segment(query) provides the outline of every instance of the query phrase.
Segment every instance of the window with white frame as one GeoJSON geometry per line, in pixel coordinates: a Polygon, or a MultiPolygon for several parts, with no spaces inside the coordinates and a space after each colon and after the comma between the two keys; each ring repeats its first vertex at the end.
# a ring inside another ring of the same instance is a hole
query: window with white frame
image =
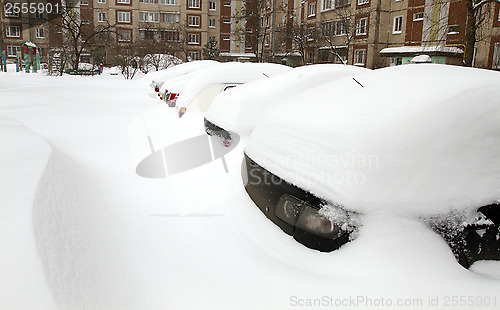
{"type": "Polygon", "coordinates": [[[308,17],[312,17],[316,15],[316,3],[310,3],[308,9],[308,17]]]}
{"type": "Polygon", "coordinates": [[[322,10],[329,10],[334,8],[334,0],[322,0],[322,10]]]}
{"type": "Polygon", "coordinates": [[[210,25],[207,25],[211,28],[215,28],[216,26],[216,19],[214,18],[209,18],[208,23],[210,25]]]}
{"type": "Polygon", "coordinates": [[[192,8],[199,9],[200,7],[200,0],[188,0],[188,8],[192,8]]]}
{"type": "Polygon", "coordinates": [[[9,8],[6,4],[4,7],[4,16],[7,17],[19,17],[20,15],[20,11],[19,11],[12,6],[10,6],[10,11],[9,8]]]}
{"type": "Polygon", "coordinates": [[[344,20],[340,20],[325,22],[321,25],[323,35],[326,36],[337,36],[346,35],[348,31],[349,27],[349,23],[350,21],[351,20],[348,19],[344,20]]]}
{"type": "Polygon", "coordinates": [[[228,24],[232,23],[231,22],[231,20],[229,19],[223,19],[223,23],[228,24]]]}
{"type": "Polygon", "coordinates": [[[402,33],[403,17],[404,16],[395,16],[393,20],[393,34],[398,34],[402,33]]]}
{"type": "Polygon", "coordinates": [[[17,57],[17,53],[20,52],[21,52],[21,47],[17,46],[7,46],[7,56],[10,57],[17,57]]]}
{"type": "Polygon", "coordinates": [[[424,18],[424,12],[420,12],[418,13],[414,13],[413,17],[413,21],[422,21],[424,18]]]}
{"type": "Polygon", "coordinates": [[[158,0],[139,0],[139,3],[151,4],[155,4],[158,3],[158,0]]]}
{"type": "Polygon", "coordinates": [[[97,3],[100,4],[105,4],[106,2],[106,0],[97,0],[97,3]]]}
{"type": "Polygon", "coordinates": [[[161,30],[160,35],[161,33],[161,39],[162,41],[173,42],[179,42],[180,40],[180,34],[178,30],[161,30]]]}
{"type": "Polygon", "coordinates": [[[82,25],[86,25],[90,24],[90,21],[86,19],[82,19],[81,22],[82,25]]]}
{"type": "Polygon", "coordinates": [[[15,37],[19,38],[21,35],[20,26],[7,26],[6,29],[6,36],[9,37],[15,37]]]}
{"type": "Polygon", "coordinates": [[[266,36],[265,37],[264,44],[265,46],[269,46],[270,42],[270,39],[268,35],[266,36]]]}
{"type": "Polygon", "coordinates": [[[494,44],[494,50],[492,64],[492,69],[500,69],[500,42],[498,42],[494,44]]]}
{"type": "Polygon", "coordinates": [[[231,7],[231,2],[224,2],[224,4],[222,4],[226,7],[231,7]]]}
{"type": "Polygon", "coordinates": [[[448,26],[448,30],[447,34],[450,35],[459,34],[460,26],[458,25],[450,25],[448,26]]]}
{"type": "Polygon", "coordinates": [[[200,44],[200,36],[199,34],[195,34],[191,33],[192,34],[188,34],[188,44],[200,44]]]}
{"type": "Polygon", "coordinates": [[[124,30],[122,29],[117,31],[118,37],[118,41],[123,42],[130,42],[132,38],[132,31],[130,30],[124,30]]]}
{"type": "Polygon", "coordinates": [[[366,49],[355,49],[354,52],[354,65],[365,65],[366,51],[366,49]]]}
{"type": "Polygon", "coordinates": [[[176,5],[176,0],[161,0],[158,2],[162,5],[176,5]]]}
{"type": "Polygon", "coordinates": [[[356,27],[356,35],[365,35],[367,34],[368,22],[368,18],[366,17],[364,18],[360,18],[357,20],[356,27]]]}
{"type": "Polygon", "coordinates": [[[162,18],[162,22],[171,23],[179,23],[180,21],[180,13],[177,13],[169,12],[167,13],[161,13],[162,18]]]}
{"type": "Polygon", "coordinates": [[[40,27],[41,28],[36,28],[36,38],[45,38],[44,28],[40,27]]]}
{"type": "Polygon", "coordinates": [[[212,1],[210,1],[209,4],[209,10],[216,10],[216,2],[212,1]]]}
{"type": "Polygon", "coordinates": [[[350,4],[351,3],[350,0],[337,0],[335,4],[337,8],[340,7],[346,6],[350,4]]]}
{"type": "Polygon", "coordinates": [[[118,23],[130,23],[131,21],[131,14],[130,12],[118,11],[117,12],[117,19],[118,23]]]}
{"type": "Polygon", "coordinates": [[[107,22],[107,13],[105,12],[98,12],[98,22],[107,22]]]}
{"type": "Polygon", "coordinates": [[[200,16],[190,15],[188,15],[188,26],[193,27],[200,27],[200,16]]]}
{"type": "Polygon", "coordinates": [[[87,0],[84,0],[80,1],[81,6],[88,6],[89,4],[87,0]]]}
{"type": "Polygon", "coordinates": [[[117,3],[120,4],[130,4],[130,1],[132,0],[117,0],[117,3]]]}
{"type": "Polygon", "coordinates": [[[200,57],[200,52],[198,51],[188,51],[188,58],[190,58],[192,60],[198,60],[202,59],[200,57]]]}
{"type": "Polygon", "coordinates": [[[223,41],[229,41],[230,40],[230,36],[223,36],[223,41]]]}
{"type": "Polygon", "coordinates": [[[159,41],[160,39],[160,35],[158,30],[152,29],[139,29],[138,35],[138,39],[141,40],[150,40],[159,41]]]}
{"type": "Polygon", "coordinates": [[[139,14],[139,22],[155,23],[159,23],[159,12],[152,12],[140,11],[139,14]]]}
{"type": "Polygon", "coordinates": [[[369,2],[369,0],[358,0],[358,5],[368,4],[369,2]]]}

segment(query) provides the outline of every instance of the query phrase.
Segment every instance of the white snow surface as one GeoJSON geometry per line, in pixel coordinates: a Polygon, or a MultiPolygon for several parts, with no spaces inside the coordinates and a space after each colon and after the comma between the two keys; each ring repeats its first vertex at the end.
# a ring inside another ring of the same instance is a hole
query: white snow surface
{"type": "Polygon", "coordinates": [[[286,101],[267,114],[264,120],[255,128],[246,147],[247,154],[258,163],[282,178],[334,203],[359,212],[387,210],[418,215],[445,213],[453,209],[475,208],[497,201],[500,197],[500,165],[497,159],[500,153],[500,72],[443,65],[419,64],[384,68],[349,78],[327,83],[295,96],[289,96],[286,101]]]}
{"type": "Polygon", "coordinates": [[[265,79],[278,73],[292,70],[291,68],[283,65],[268,63],[236,63],[224,63],[216,67],[200,71],[195,73],[183,89],[176,102],[177,107],[188,107],[204,89],[211,85],[222,84],[241,84],[260,79],[265,79]]]}
{"type": "Polygon", "coordinates": [[[161,87],[164,81],[179,76],[204,68],[220,64],[219,62],[211,60],[197,60],[176,65],[166,69],[146,74],[143,79],[146,85],[150,85],[153,83],[159,87],[161,87]]]}
{"type": "MultiPolygon", "coordinates": [[[[180,122],[193,123],[192,134],[197,135],[203,128],[201,117],[194,112],[169,125],[163,124],[176,118],[175,112],[147,96],[147,88],[141,81],[106,75],[91,77],[70,76],[46,77],[40,74],[0,73],[0,229],[0,309],[68,310],[89,309],[151,310],[168,309],[295,309],[313,301],[317,306],[306,308],[381,309],[373,303],[393,304],[387,309],[409,309],[396,303],[413,303],[415,309],[450,309],[443,302],[451,296],[496,297],[496,302],[480,309],[498,309],[500,281],[464,269],[457,264],[446,243],[419,220],[406,214],[366,213],[357,239],[332,253],[322,253],[304,248],[266,219],[238,184],[233,184],[237,191],[214,203],[207,198],[208,209],[182,217],[174,198],[176,192],[167,179],[147,179],[135,175],[136,160],[147,154],[148,143],[144,132],[141,143],[137,119],[144,118],[155,148],[177,141],[179,132],[186,132],[180,122]]],[[[202,175],[207,171],[192,169],[190,178],[208,178],[214,184],[225,180],[225,175],[202,175]]],[[[194,182],[186,195],[196,196],[204,190],[194,182]]],[[[228,161],[229,170],[238,170],[241,163],[228,161]]],[[[454,307],[454,309],[475,309],[479,307],[454,307]]]]}
{"type": "MultiPolygon", "coordinates": [[[[219,94],[213,101],[205,116],[205,118],[225,130],[232,131],[244,136],[248,136],[256,125],[262,118],[265,113],[280,103],[282,98],[288,98],[290,94],[294,96],[303,91],[307,91],[315,86],[345,77],[357,74],[369,70],[361,67],[333,64],[319,64],[299,67],[274,75],[268,79],[259,79],[226,91],[219,94]]],[[[305,108],[309,107],[310,101],[303,102],[305,108]]]]}

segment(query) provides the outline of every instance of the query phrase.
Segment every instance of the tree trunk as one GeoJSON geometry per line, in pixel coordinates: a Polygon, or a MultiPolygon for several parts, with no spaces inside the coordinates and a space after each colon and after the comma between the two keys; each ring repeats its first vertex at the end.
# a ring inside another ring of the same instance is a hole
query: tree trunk
{"type": "Polygon", "coordinates": [[[467,12],[465,28],[465,36],[464,40],[465,48],[465,53],[464,62],[465,66],[471,67],[473,64],[474,52],[476,40],[476,16],[475,12],[473,8],[473,0],[467,0],[467,12]]]}

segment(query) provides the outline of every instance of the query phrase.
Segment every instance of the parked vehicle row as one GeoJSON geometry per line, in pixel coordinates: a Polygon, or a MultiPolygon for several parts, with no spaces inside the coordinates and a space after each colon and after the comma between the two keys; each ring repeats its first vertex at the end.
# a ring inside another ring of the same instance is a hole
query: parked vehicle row
{"type": "Polygon", "coordinates": [[[189,110],[202,112],[207,134],[222,137],[225,146],[231,145],[231,133],[237,134],[245,145],[242,174],[245,190],[256,205],[268,219],[299,242],[310,248],[326,252],[335,250],[354,239],[361,226],[363,213],[382,212],[418,217],[446,240],[460,264],[467,268],[477,260],[491,259],[500,260],[500,181],[500,166],[497,162],[500,150],[500,72],[443,65],[422,64],[400,66],[374,70],[344,65],[313,65],[293,69],[273,64],[217,64],[165,81],[161,88],[166,103],[181,117],[189,110]]]}

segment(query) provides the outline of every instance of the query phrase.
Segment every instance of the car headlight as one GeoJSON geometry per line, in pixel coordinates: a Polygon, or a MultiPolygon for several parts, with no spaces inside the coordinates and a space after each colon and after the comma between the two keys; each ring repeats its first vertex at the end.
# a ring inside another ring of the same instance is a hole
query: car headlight
{"type": "Polygon", "coordinates": [[[334,239],[340,236],[343,232],[340,228],[341,223],[334,223],[324,216],[319,214],[319,210],[312,207],[307,204],[305,204],[300,213],[298,217],[297,222],[295,226],[300,229],[311,233],[318,236],[328,239],[334,239]]]}
{"type": "Polygon", "coordinates": [[[300,213],[301,209],[304,204],[304,202],[288,194],[283,194],[280,198],[276,206],[275,211],[275,215],[280,219],[291,225],[295,226],[300,213]]]}

